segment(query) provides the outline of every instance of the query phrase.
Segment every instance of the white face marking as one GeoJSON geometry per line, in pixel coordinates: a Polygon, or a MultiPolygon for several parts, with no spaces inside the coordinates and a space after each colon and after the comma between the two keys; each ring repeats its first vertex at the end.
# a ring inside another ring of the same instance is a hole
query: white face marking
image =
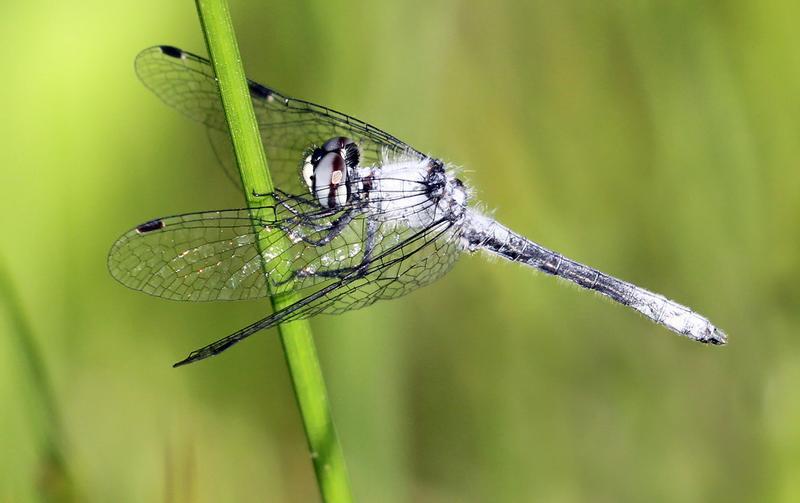
{"type": "Polygon", "coordinates": [[[309,189],[312,190],[312,177],[314,170],[314,168],[311,162],[311,155],[306,157],[302,170],[302,175],[305,182],[309,189]]]}

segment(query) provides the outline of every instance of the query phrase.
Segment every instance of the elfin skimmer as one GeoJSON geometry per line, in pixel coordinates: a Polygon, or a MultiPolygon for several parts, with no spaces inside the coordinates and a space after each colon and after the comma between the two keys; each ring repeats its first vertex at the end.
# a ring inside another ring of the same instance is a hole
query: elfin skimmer
{"type": "MultiPolygon", "coordinates": [[[[448,165],[413,148],[393,136],[355,118],[306,101],[292,98],[249,80],[249,87],[262,139],[277,189],[264,198],[270,203],[260,208],[207,211],[155,219],[135,227],[118,239],[109,253],[108,264],[112,275],[126,286],[155,296],[185,301],[242,300],[289,292],[300,294],[298,301],[226,337],[193,352],[175,367],[216,355],[253,334],[276,324],[324,313],[333,314],[361,308],[380,300],[402,296],[443,276],[462,252],[484,251],[529,266],[597,292],[686,337],[703,343],[724,344],[727,336],[706,319],[683,305],[574,261],[534,243],[481,213],[471,202],[471,193],[448,165]]],[[[136,70],[143,83],[169,105],[207,126],[214,150],[231,178],[239,180],[216,80],[209,60],[170,46],[157,46],[145,50],[136,58],[136,70]]]]}

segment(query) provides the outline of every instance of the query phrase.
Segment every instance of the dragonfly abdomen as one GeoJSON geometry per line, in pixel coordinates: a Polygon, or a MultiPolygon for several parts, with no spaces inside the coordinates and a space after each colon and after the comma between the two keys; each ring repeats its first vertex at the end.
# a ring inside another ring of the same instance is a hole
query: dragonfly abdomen
{"type": "Polygon", "coordinates": [[[727,342],[726,335],[707,320],[687,307],[654,293],[604,273],[545,248],[510,230],[489,218],[471,211],[462,235],[463,245],[470,251],[481,249],[515,262],[521,263],[566,280],[584,288],[595,291],[622,305],[633,308],[651,320],[666,327],[674,332],[700,342],[719,345],[727,342]]]}

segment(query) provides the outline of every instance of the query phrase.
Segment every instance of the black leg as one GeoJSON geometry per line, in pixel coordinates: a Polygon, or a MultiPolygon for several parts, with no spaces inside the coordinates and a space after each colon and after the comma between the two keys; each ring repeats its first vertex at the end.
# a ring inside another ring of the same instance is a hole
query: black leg
{"type": "MultiPolygon", "coordinates": [[[[316,220],[330,217],[336,214],[338,210],[331,209],[318,211],[311,213],[301,211],[292,206],[291,202],[314,206],[318,206],[315,202],[311,202],[307,199],[300,196],[291,195],[277,189],[273,196],[276,203],[288,211],[294,217],[290,219],[293,224],[309,227],[315,232],[320,232],[331,228],[336,223],[317,224],[316,220]]],[[[288,231],[289,226],[281,226],[283,230],[288,231]]]]}
{"type": "MultiPolygon", "coordinates": [[[[299,237],[303,242],[317,247],[326,245],[334,239],[352,222],[356,215],[355,209],[351,208],[344,212],[341,216],[329,224],[321,225],[310,222],[296,221],[295,225],[310,227],[313,232],[324,234],[321,238],[317,239],[301,234],[299,237]]],[[[288,226],[278,225],[285,232],[290,234],[292,226],[288,226]]],[[[304,218],[301,215],[299,219],[304,218]]]]}
{"type": "MultiPolygon", "coordinates": [[[[312,272],[303,270],[294,271],[289,278],[277,284],[279,286],[295,280],[310,277],[335,278],[343,278],[352,275],[359,277],[365,276],[372,261],[372,257],[377,236],[378,222],[373,219],[365,219],[365,227],[364,250],[362,261],[356,266],[336,269],[318,270],[312,272]]],[[[352,220],[351,216],[347,223],[352,220]]]]}

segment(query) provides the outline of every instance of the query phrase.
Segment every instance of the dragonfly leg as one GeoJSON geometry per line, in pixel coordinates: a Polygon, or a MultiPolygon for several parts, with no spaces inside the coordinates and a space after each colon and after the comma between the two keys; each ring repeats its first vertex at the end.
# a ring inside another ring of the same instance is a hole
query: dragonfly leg
{"type": "Polygon", "coordinates": [[[353,207],[344,212],[341,216],[332,222],[322,225],[314,223],[313,220],[304,221],[306,217],[302,215],[297,216],[299,221],[295,221],[293,226],[280,225],[277,227],[287,234],[295,236],[300,240],[313,246],[324,246],[340,235],[343,230],[352,222],[356,215],[356,211],[353,207]],[[297,226],[305,227],[309,227],[313,234],[322,234],[322,237],[315,239],[304,232],[295,230],[297,226]]]}
{"type": "Polygon", "coordinates": [[[274,192],[270,194],[277,202],[287,208],[291,212],[296,215],[300,214],[297,210],[287,205],[289,200],[312,206],[320,206],[312,199],[298,195],[290,194],[278,188],[276,188],[274,192]]]}
{"type": "MultiPolygon", "coordinates": [[[[295,280],[311,277],[334,278],[339,278],[352,277],[353,279],[365,276],[371,264],[377,236],[378,222],[373,219],[367,219],[366,223],[363,258],[359,264],[354,266],[335,269],[309,270],[303,269],[294,271],[291,276],[287,279],[278,283],[278,287],[295,280]]],[[[353,217],[351,217],[344,225],[348,224],[353,217]]]]}
{"type": "Polygon", "coordinates": [[[331,210],[331,209],[315,212],[311,214],[301,212],[291,205],[291,201],[307,205],[314,205],[314,202],[300,196],[288,194],[276,188],[276,192],[272,196],[276,203],[290,212],[293,216],[295,222],[311,228],[316,232],[323,231],[330,228],[332,224],[327,224],[321,225],[315,222],[315,220],[331,217],[336,214],[337,210],[331,210]]]}
{"type": "MultiPolygon", "coordinates": [[[[265,197],[272,197],[276,194],[273,192],[261,193],[256,191],[256,189],[251,190],[251,195],[254,197],[264,198],[265,197]]],[[[276,189],[276,193],[277,191],[279,189],[276,189]]]]}
{"type": "Polygon", "coordinates": [[[337,278],[342,279],[351,275],[360,270],[362,263],[355,267],[347,267],[335,269],[328,269],[311,271],[306,269],[297,270],[293,271],[287,279],[277,282],[275,285],[279,287],[291,282],[311,277],[328,278],[337,278]]]}
{"type": "Polygon", "coordinates": [[[302,237],[303,241],[313,246],[324,246],[341,234],[345,227],[349,225],[355,217],[355,212],[353,208],[350,208],[328,226],[324,226],[316,231],[318,232],[327,232],[324,236],[318,239],[314,239],[307,236],[302,237]]]}
{"type": "MultiPolygon", "coordinates": [[[[267,197],[271,199],[278,205],[290,212],[293,216],[301,221],[301,223],[312,226],[314,225],[311,218],[295,208],[289,203],[294,202],[301,204],[314,205],[314,202],[301,196],[289,194],[280,189],[276,188],[274,192],[268,193],[259,193],[254,190],[252,192],[253,197],[267,197]]],[[[321,218],[329,216],[336,212],[328,210],[321,212],[314,213],[315,217],[321,218]]],[[[318,226],[322,228],[324,226],[318,226]]]]}

